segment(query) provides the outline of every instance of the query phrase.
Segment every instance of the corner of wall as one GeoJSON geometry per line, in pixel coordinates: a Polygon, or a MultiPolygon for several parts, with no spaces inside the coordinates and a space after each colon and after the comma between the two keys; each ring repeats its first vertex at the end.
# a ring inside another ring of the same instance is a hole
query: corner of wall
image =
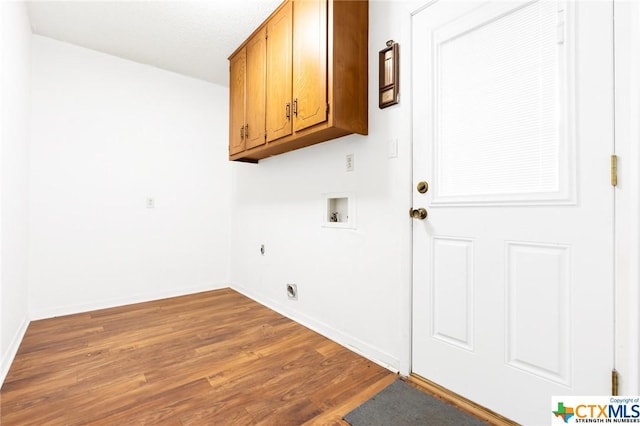
{"type": "Polygon", "coordinates": [[[0,173],[0,372],[0,379],[4,380],[29,324],[28,301],[28,238],[29,228],[28,175],[29,119],[31,60],[31,33],[26,2],[1,2],[0,9],[0,89],[0,173]]]}
{"type": "Polygon", "coordinates": [[[2,355],[0,363],[0,388],[4,381],[25,335],[30,322],[27,315],[25,315],[22,320],[20,326],[16,331],[7,349],[2,355]]]}

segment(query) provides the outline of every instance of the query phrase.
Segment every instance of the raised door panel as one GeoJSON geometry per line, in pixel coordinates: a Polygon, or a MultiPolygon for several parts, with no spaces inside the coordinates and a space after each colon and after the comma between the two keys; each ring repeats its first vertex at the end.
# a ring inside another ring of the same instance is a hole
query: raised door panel
{"type": "Polygon", "coordinates": [[[243,49],[230,59],[230,104],[229,155],[239,154],[245,150],[244,131],[245,119],[244,121],[245,103],[245,83],[246,51],[243,49]]]}
{"type": "Polygon", "coordinates": [[[245,130],[246,148],[249,149],[259,146],[265,143],[265,113],[266,91],[265,77],[266,61],[266,33],[264,27],[246,44],[246,123],[245,130]]]}
{"type": "Polygon", "coordinates": [[[291,116],[292,76],[292,5],[290,1],[267,23],[267,88],[266,119],[267,141],[272,141],[291,134],[292,130],[291,116]]]}
{"type": "Polygon", "coordinates": [[[294,131],[298,131],[323,122],[327,120],[327,2],[322,0],[295,0],[293,4],[294,27],[293,74],[294,85],[293,89],[296,114],[294,114],[294,131]]]}

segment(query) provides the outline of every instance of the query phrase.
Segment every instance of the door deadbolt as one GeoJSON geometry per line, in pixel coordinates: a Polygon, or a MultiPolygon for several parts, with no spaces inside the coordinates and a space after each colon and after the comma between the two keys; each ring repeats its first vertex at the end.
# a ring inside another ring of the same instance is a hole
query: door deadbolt
{"type": "Polygon", "coordinates": [[[427,218],[428,214],[427,210],[425,208],[421,208],[415,209],[411,208],[409,212],[411,218],[416,219],[423,220],[427,218]]]}
{"type": "Polygon", "coordinates": [[[429,186],[427,182],[425,181],[419,181],[416,187],[418,192],[422,194],[426,193],[428,190],[429,186]]]}

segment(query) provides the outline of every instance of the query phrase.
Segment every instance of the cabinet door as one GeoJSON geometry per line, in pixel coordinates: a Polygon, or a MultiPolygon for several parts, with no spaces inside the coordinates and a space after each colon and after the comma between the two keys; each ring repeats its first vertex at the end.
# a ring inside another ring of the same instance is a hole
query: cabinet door
{"type": "Polygon", "coordinates": [[[266,90],[265,80],[266,64],[266,33],[264,27],[246,44],[246,107],[245,111],[246,119],[245,136],[247,149],[253,148],[265,143],[265,112],[266,90]]]}
{"type": "Polygon", "coordinates": [[[229,154],[232,155],[245,151],[244,129],[245,121],[245,79],[246,57],[245,49],[243,49],[230,59],[230,103],[229,154]]]}
{"type": "Polygon", "coordinates": [[[292,114],[291,105],[292,87],[292,5],[289,1],[276,15],[271,18],[267,25],[267,82],[266,125],[268,142],[291,134],[292,130],[291,118],[292,114]]]}
{"type": "Polygon", "coordinates": [[[294,84],[293,88],[294,100],[297,112],[294,116],[294,131],[298,131],[327,120],[327,0],[295,0],[293,6],[294,23],[293,78],[294,84]]]}

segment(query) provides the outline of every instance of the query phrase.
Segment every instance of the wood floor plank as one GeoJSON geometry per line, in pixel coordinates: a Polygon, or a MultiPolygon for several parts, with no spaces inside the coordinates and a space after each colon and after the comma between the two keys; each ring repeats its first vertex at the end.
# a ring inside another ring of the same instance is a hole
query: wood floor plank
{"type": "Polygon", "coordinates": [[[203,293],[32,322],[27,332],[0,392],[0,424],[7,425],[159,424],[166,425],[259,425],[340,424],[342,416],[395,378],[395,374],[230,289],[224,289],[203,293]]]}
{"type": "Polygon", "coordinates": [[[384,374],[379,374],[374,381],[367,385],[361,385],[357,387],[358,391],[347,399],[338,404],[333,407],[329,407],[322,412],[319,416],[304,424],[304,426],[310,426],[315,424],[332,425],[348,425],[348,423],[342,420],[343,416],[357,407],[361,404],[375,395],[396,380],[397,376],[384,374]]]}

